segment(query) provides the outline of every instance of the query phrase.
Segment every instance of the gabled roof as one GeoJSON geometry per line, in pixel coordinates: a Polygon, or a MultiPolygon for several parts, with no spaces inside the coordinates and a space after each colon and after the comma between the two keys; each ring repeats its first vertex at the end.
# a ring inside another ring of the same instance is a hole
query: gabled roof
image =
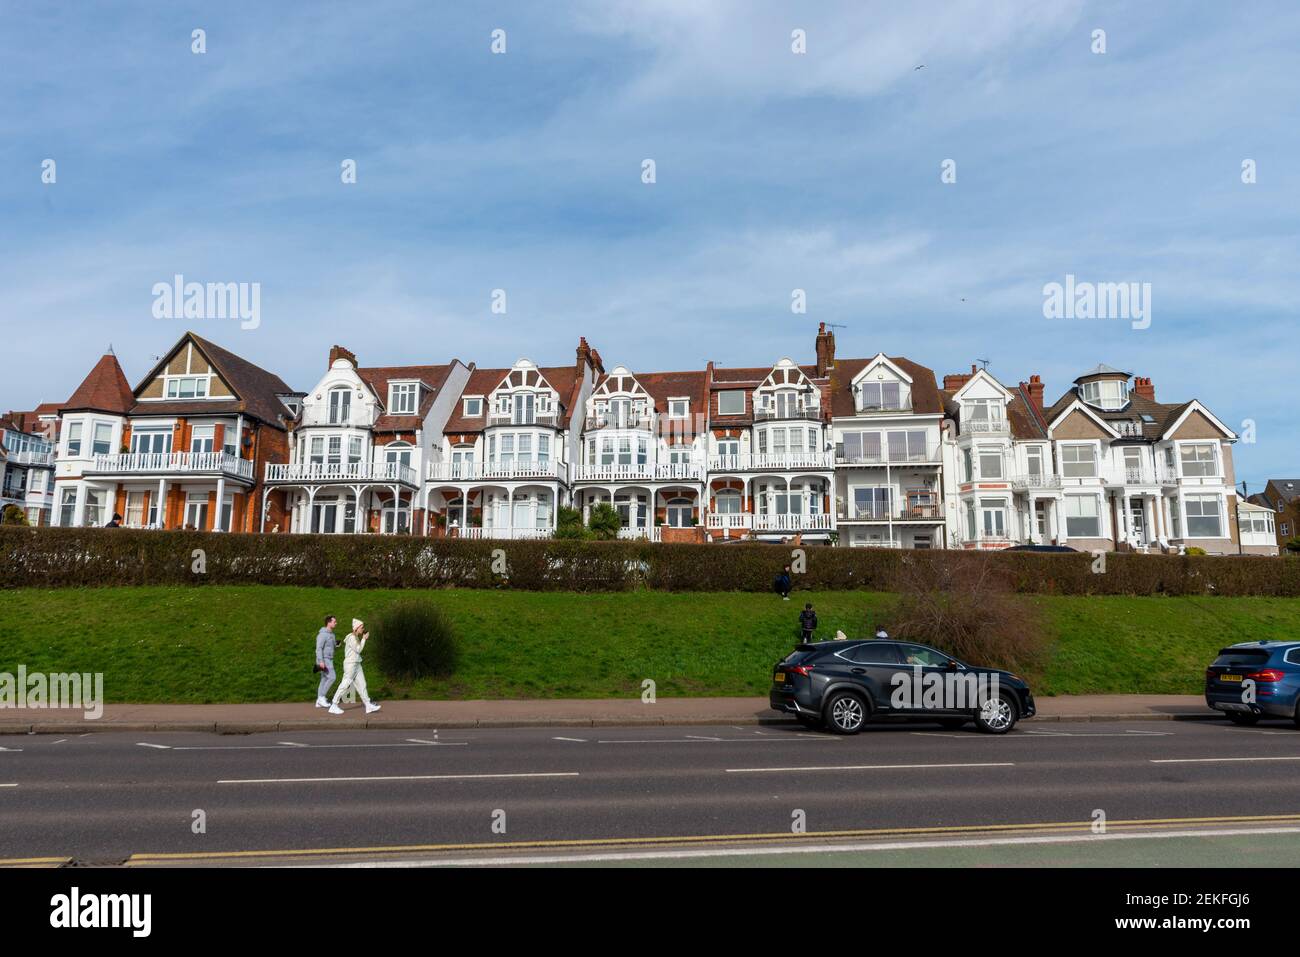
{"type": "Polygon", "coordinates": [[[386,367],[357,367],[356,372],[377,397],[381,409],[386,410],[376,420],[372,428],[378,432],[408,432],[422,428],[425,417],[458,360],[441,365],[386,367]],[[393,415],[386,412],[390,382],[416,380],[426,387],[421,390],[421,399],[414,414],[393,415]]]}
{"type": "Polygon", "coordinates": [[[114,354],[109,353],[101,357],[72,395],[60,408],[61,413],[77,411],[95,411],[123,415],[135,404],[134,394],[114,354]]]}
{"type": "MultiPolygon", "coordinates": [[[[887,360],[911,378],[912,414],[942,414],[944,410],[943,403],[933,370],[904,357],[885,357],[887,360]]],[[[863,359],[837,359],[831,371],[831,415],[837,417],[849,417],[857,414],[852,390],[852,382],[863,370],[876,362],[877,357],[863,359]]]]}
{"type": "Polygon", "coordinates": [[[1169,404],[1156,402],[1133,391],[1129,392],[1127,404],[1122,409],[1108,410],[1097,408],[1083,401],[1075,387],[1066,392],[1043,413],[1048,422],[1056,421],[1062,411],[1078,400],[1094,416],[1108,423],[1131,422],[1141,425],[1142,439],[1154,441],[1160,438],[1171,424],[1191,406],[1192,402],[1169,404]]]}
{"type": "Polygon", "coordinates": [[[1197,412],[1231,439],[1237,439],[1236,433],[1223,423],[1196,399],[1182,405],[1177,412],[1170,415],[1166,421],[1161,437],[1165,437],[1172,434],[1192,412],[1197,412]]]}
{"type": "Polygon", "coordinates": [[[1085,402],[1076,395],[1067,402],[1054,405],[1045,416],[1049,430],[1054,430],[1057,425],[1072,412],[1077,411],[1081,413],[1091,420],[1112,438],[1120,438],[1118,430],[1102,415],[1102,411],[1085,402]]]}
{"type": "MultiPolygon", "coordinates": [[[[489,411],[487,397],[500,386],[513,370],[512,368],[472,369],[444,430],[445,433],[466,433],[483,431],[487,424],[489,411]],[[467,396],[484,396],[483,413],[480,417],[465,417],[463,399],[467,396]]],[[[536,371],[555,391],[559,397],[561,421],[570,426],[574,417],[581,414],[577,400],[583,381],[577,372],[576,366],[536,367],[536,371]]]]}
{"type": "Polygon", "coordinates": [[[234,399],[229,401],[199,400],[173,400],[134,402],[129,412],[134,415],[177,415],[244,414],[278,428],[284,428],[283,419],[289,415],[278,396],[295,392],[275,374],[191,332],[187,332],[139,383],[132,397],[142,391],[161,371],[186,341],[192,342],[234,394],[234,399]]]}

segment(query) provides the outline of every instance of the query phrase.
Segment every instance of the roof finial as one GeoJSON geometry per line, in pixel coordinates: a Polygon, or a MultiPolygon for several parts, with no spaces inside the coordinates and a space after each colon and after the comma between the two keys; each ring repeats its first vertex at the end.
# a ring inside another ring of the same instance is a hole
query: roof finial
{"type": "Polygon", "coordinates": [[[115,353],[111,343],[111,341],[108,346],[106,354],[115,356],[115,353]]]}

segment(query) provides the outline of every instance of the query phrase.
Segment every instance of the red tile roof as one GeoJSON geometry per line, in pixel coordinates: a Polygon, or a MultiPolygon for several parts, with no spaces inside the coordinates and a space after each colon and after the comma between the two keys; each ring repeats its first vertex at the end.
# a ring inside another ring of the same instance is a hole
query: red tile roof
{"type": "MultiPolygon", "coordinates": [[[[943,400],[938,388],[933,370],[903,357],[885,357],[911,377],[912,412],[918,414],[939,414],[944,412],[943,400]]],[[[851,385],[853,378],[874,361],[874,357],[869,359],[837,359],[831,371],[831,412],[833,416],[852,416],[857,414],[851,385]]]]}
{"type": "Polygon", "coordinates": [[[402,415],[380,414],[372,428],[378,432],[410,432],[421,428],[430,408],[446,381],[455,364],[455,360],[446,364],[396,367],[357,367],[357,373],[375,393],[382,408],[387,405],[390,381],[416,380],[428,387],[421,390],[421,400],[415,414],[402,415]]]}
{"type": "Polygon", "coordinates": [[[134,394],[115,356],[110,353],[101,357],[70,398],[60,408],[60,412],[77,411],[95,411],[125,415],[135,403],[134,394]]]}

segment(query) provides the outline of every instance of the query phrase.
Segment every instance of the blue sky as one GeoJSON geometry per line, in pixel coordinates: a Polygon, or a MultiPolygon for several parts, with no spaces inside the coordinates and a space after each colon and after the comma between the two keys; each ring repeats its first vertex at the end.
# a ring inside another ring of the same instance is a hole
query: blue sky
{"type": "Polygon", "coordinates": [[[1153,378],[1160,401],[1200,398],[1234,429],[1253,419],[1258,441],[1236,447],[1239,480],[1300,474],[1294,421],[1300,268],[1300,69],[1300,8],[1288,3],[797,3],[682,0],[467,4],[373,0],[369,3],[115,3],[110,6],[5,3],[0,41],[0,280],[5,374],[0,409],[66,398],[110,341],[133,383],[188,326],[309,389],[337,341],[371,365],[446,361],[569,363],[581,334],[613,365],[649,370],[810,360],[817,321],[835,322],[840,355],[904,354],[944,374],[983,359],[1008,384],[1041,373],[1049,401],[1098,361],[1153,378]],[[1139,331],[1123,320],[1046,320],[1041,289],[1070,273],[1085,281],[1152,283],[1152,326],[1139,331]],[[261,283],[261,324],[153,318],[151,287],[179,273],[194,281],[261,283]],[[807,290],[808,314],[791,314],[792,289],[807,290]],[[342,160],[357,160],[357,184],[340,183],[342,160]],[[506,290],[508,313],[490,312],[491,291],[506,290]],[[492,55],[490,32],[505,29],[507,53],[492,55]],[[791,53],[793,29],[807,31],[807,54],[791,53]],[[57,183],[41,184],[43,159],[57,161],[57,183]],[[1241,183],[1242,160],[1256,160],[1258,182],[1241,183]],[[193,29],[207,31],[207,53],[191,53],[193,29]],[[1093,30],[1106,30],[1106,54],[1091,53],[1093,30]],[[640,181],[645,158],[656,160],[657,183],[640,181]],[[943,160],[956,161],[956,183],[940,182],[943,160]]]}

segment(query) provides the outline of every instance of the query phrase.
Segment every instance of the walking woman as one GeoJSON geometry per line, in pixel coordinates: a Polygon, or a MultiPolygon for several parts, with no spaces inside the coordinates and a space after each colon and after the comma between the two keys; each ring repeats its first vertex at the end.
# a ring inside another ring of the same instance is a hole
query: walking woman
{"type": "Polygon", "coordinates": [[[362,652],[369,637],[361,620],[353,618],[351,631],[347,636],[344,642],[345,653],[343,678],[336,691],[329,709],[330,714],[344,714],[343,709],[339,707],[339,702],[348,691],[354,688],[364,704],[366,714],[381,710],[379,705],[372,702],[369,697],[362,665],[362,652]]]}

